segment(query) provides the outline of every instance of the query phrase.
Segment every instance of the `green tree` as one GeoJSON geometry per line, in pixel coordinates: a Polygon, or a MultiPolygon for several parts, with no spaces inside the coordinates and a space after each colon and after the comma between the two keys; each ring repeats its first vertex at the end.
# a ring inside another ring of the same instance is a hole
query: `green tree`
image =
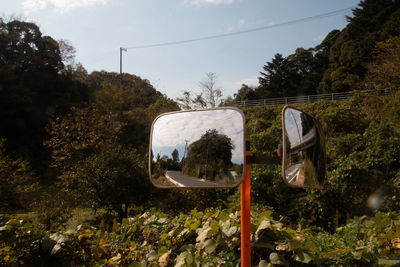
{"type": "Polygon", "coordinates": [[[8,22],[0,19],[0,125],[0,136],[8,138],[7,147],[9,151],[19,157],[23,157],[29,160],[35,169],[45,172],[48,156],[43,148],[42,143],[45,136],[45,125],[52,116],[63,114],[68,111],[71,105],[79,105],[88,100],[88,92],[85,86],[62,73],[64,67],[58,42],[48,36],[43,36],[37,25],[33,23],[15,20],[8,22]]]}
{"type": "Polygon", "coordinates": [[[100,105],[103,105],[106,109],[110,110],[110,108],[114,110],[129,110],[136,107],[147,107],[156,101],[160,97],[163,95],[155,89],[148,80],[142,79],[138,76],[125,73],[120,77],[119,73],[102,71],[93,71],[87,78],[85,83],[89,88],[95,92],[95,102],[100,105]],[[111,107],[107,107],[109,103],[115,106],[111,107]],[[121,88],[119,85],[121,77],[122,81],[121,88]],[[112,102],[109,101],[111,97],[112,102]],[[117,94],[114,97],[113,94],[117,94]]]}
{"type": "Polygon", "coordinates": [[[171,155],[172,157],[172,159],[174,163],[178,163],[179,161],[179,153],[177,149],[174,149],[171,155]]]}
{"type": "Polygon", "coordinates": [[[11,158],[6,152],[4,147],[5,139],[0,139],[0,211],[3,212],[14,210],[19,208],[26,207],[29,201],[26,197],[26,195],[36,189],[37,181],[27,162],[18,158],[17,160],[11,158]]]}
{"type": "Polygon", "coordinates": [[[209,170],[217,171],[225,169],[231,167],[232,163],[232,151],[234,147],[231,140],[228,136],[223,134],[219,134],[216,129],[210,129],[203,134],[200,139],[194,142],[189,145],[188,150],[187,159],[185,165],[193,175],[193,171],[197,171],[198,175],[201,169],[206,172],[206,176],[209,178],[211,175],[207,174],[209,170]]]}
{"type": "Polygon", "coordinates": [[[257,99],[258,97],[258,95],[256,93],[254,88],[252,88],[245,84],[242,84],[241,88],[239,89],[237,93],[234,94],[234,101],[241,101],[257,99]]]}
{"type": "Polygon", "coordinates": [[[81,63],[75,61],[75,58],[76,50],[69,41],[63,39],[59,39],[58,42],[60,53],[61,58],[64,65],[64,70],[63,68],[62,73],[71,78],[72,80],[77,81],[84,83],[88,76],[88,74],[86,70],[81,63]]]}
{"type": "Polygon", "coordinates": [[[400,86],[400,36],[399,36],[378,44],[375,50],[375,54],[373,58],[373,61],[367,64],[367,72],[365,81],[370,88],[377,89],[399,90],[400,86]]]}
{"type": "Polygon", "coordinates": [[[184,96],[176,98],[176,100],[181,109],[186,110],[202,108],[206,108],[207,106],[207,104],[204,99],[202,95],[203,94],[199,94],[194,97],[191,96],[191,92],[187,91],[185,91],[184,90],[183,95],[184,96]]]}
{"type": "Polygon", "coordinates": [[[364,78],[366,73],[365,64],[371,60],[372,53],[377,43],[393,36],[392,34],[397,34],[399,13],[400,3],[397,1],[383,0],[385,1],[375,0],[366,0],[360,2],[359,6],[353,10],[353,16],[348,18],[349,23],[340,33],[330,47],[329,54],[329,67],[325,72],[318,88],[319,92],[337,92],[355,90],[364,78]]]}
{"type": "Polygon", "coordinates": [[[277,53],[274,57],[271,62],[267,62],[263,67],[264,72],[260,72],[259,82],[260,86],[256,89],[256,93],[262,98],[284,97],[291,96],[295,96],[297,92],[297,81],[298,75],[291,64],[290,60],[288,58],[284,58],[281,54],[277,53]]]}
{"type": "Polygon", "coordinates": [[[114,210],[118,212],[119,221],[121,222],[123,217],[127,217],[129,207],[134,204],[143,204],[151,192],[152,187],[147,176],[145,156],[141,155],[139,151],[116,144],[112,144],[104,148],[101,152],[86,159],[82,178],[77,181],[77,187],[79,192],[81,192],[90,203],[93,208],[106,208],[114,210]]]}
{"type": "Polygon", "coordinates": [[[79,178],[84,168],[83,163],[87,157],[99,152],[106,146],[116,141],[122,126],[117,120],[115,115],[111,113],[105,114],[99,113],[95,108],[86,108],[84,109],[72,108],[71,113],[62,118],[57,118],[50,122],[47,128],[50,138],[44,142],[45,146],[50,150],[53,161],[52,167],[58,170],[61,181],[71,186],[75,179],[79,178]]]}

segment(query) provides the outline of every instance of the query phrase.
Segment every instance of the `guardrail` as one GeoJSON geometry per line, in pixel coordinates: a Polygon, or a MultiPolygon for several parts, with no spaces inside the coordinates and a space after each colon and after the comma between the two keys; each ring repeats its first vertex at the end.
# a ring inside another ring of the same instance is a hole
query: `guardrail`
{"type": "Polygon", "coordinates": [[[358,95],[378,95],[385,96],[393,94],[393,91],[389,90],[364,90],[360,91],[356,91],[335,93],[326,94],[310,95],[305,95],[293,97],[276,98],[264,99],[252,100],[248,100],[230,103],[232,105],[244,108],[248,107],[263,106],[279,105],[294,104],[299,104],[311,102],[315,102],[320,100],[337,101],[348,99],[353,96],[358,95]]]}

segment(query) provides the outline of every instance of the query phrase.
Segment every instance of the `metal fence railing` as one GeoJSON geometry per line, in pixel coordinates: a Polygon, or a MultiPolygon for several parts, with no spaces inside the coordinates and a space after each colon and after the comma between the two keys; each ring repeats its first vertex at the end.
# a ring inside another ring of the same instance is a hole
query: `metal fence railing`
{"type": "Polygon", "coordinates": [[[362,91],[357,91],[334,93],[327,94],[309,95],[305,95],[293,97],[275,98],[265,99],[249,100],[241,101],[230,103],[232,105],[244,108],[248,107],[263,106],[278,105],[295,104],[299,104],[311,102],[315,102],[321,100],[336,101],[348,99],[353,96],[358,95],[377,95],[386,96],[392,94],[393,92],[389,90],[364,90],[362,91]]]}

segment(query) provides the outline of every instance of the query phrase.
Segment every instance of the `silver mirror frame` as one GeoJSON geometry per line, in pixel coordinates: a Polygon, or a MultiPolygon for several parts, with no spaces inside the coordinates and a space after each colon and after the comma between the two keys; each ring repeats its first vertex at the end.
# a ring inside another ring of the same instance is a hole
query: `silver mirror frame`
{"type": "Polygon", "coordinates": [[[285,135],[286,131],[285,120],[285,113],[286,109],[290,108],[303,113],[313,118],[318,134],[319,138],[321,139],[320,142],[322,142],[323,146],[322,156],[324,161],[324,173],[323,182],[325,181],[326,177],[326,154],[325,141],[325,137],[321,130],[321,127],[317,119],[302,110],[286,105],[282,110],[282,137],[283,141],[282,152],[282,178],[284,182],[288,187],[297,188],[301,188],[317,190],[322,190],[324,186],[322,183],[320,187],[319,187],[303,185],[296,185],[289,183],[285,177],[286,177],[285,166],[286,166],[287,158],[286,159],[287,144],[285,135]]]}
{"type": "Polygon", "coordinates": [[[170,112],[161,114],[154,119],[152,124],[151,129],[149,144],[149,161],[148,165],[149,177],[150,181],[155,187],[165,189],[174,189],[178,188],[187,189],[207,189],[216,188],[220,189],[227,188],[233,188],[239,186],[243,181],[246,174],[246,129],[245,125],[246,121],[243,111],[236,107],[226,106],[228,107],[224,107],[205,109],[187,110],[170,112]],[[154,126],[158,119],[164,116],[173,115],[171,114],[189,113],[211,111],[217,111],[219,110],[233,110],[237,112],[241,115],[243,123],[243,165],[242,178],[234,184],[226,184],[216,187],[188,187],[184,186],[180,187],[178,186],[164,186],[153,182],[151,169],[152,165],[152,161],[151,157],[152,153],[152,143],[154,126]]]}

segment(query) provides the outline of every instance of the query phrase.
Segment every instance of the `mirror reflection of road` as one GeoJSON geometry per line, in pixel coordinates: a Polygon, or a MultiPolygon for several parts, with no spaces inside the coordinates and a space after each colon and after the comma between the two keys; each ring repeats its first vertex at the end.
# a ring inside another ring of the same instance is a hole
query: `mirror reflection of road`
{"type": "Polygon", "coordinates": [[[297,177],[299,172],[302,165],[302,163],[299,163],[292,165],[285,169],[286,177],[287,182],[292,183],[296,183],[297,181],[297,177]]]}
{"type": "Polygon", "coordinates": [[[226,187],[226,185],[220,184],[215,182],[198,180],[199,179],[192,178],[188,176],[184,175],[179,171],[166,171],[165,176],[169,179],[176,185],[180,187],[205,187],[203,188],[212,187],[226,187]]]}

